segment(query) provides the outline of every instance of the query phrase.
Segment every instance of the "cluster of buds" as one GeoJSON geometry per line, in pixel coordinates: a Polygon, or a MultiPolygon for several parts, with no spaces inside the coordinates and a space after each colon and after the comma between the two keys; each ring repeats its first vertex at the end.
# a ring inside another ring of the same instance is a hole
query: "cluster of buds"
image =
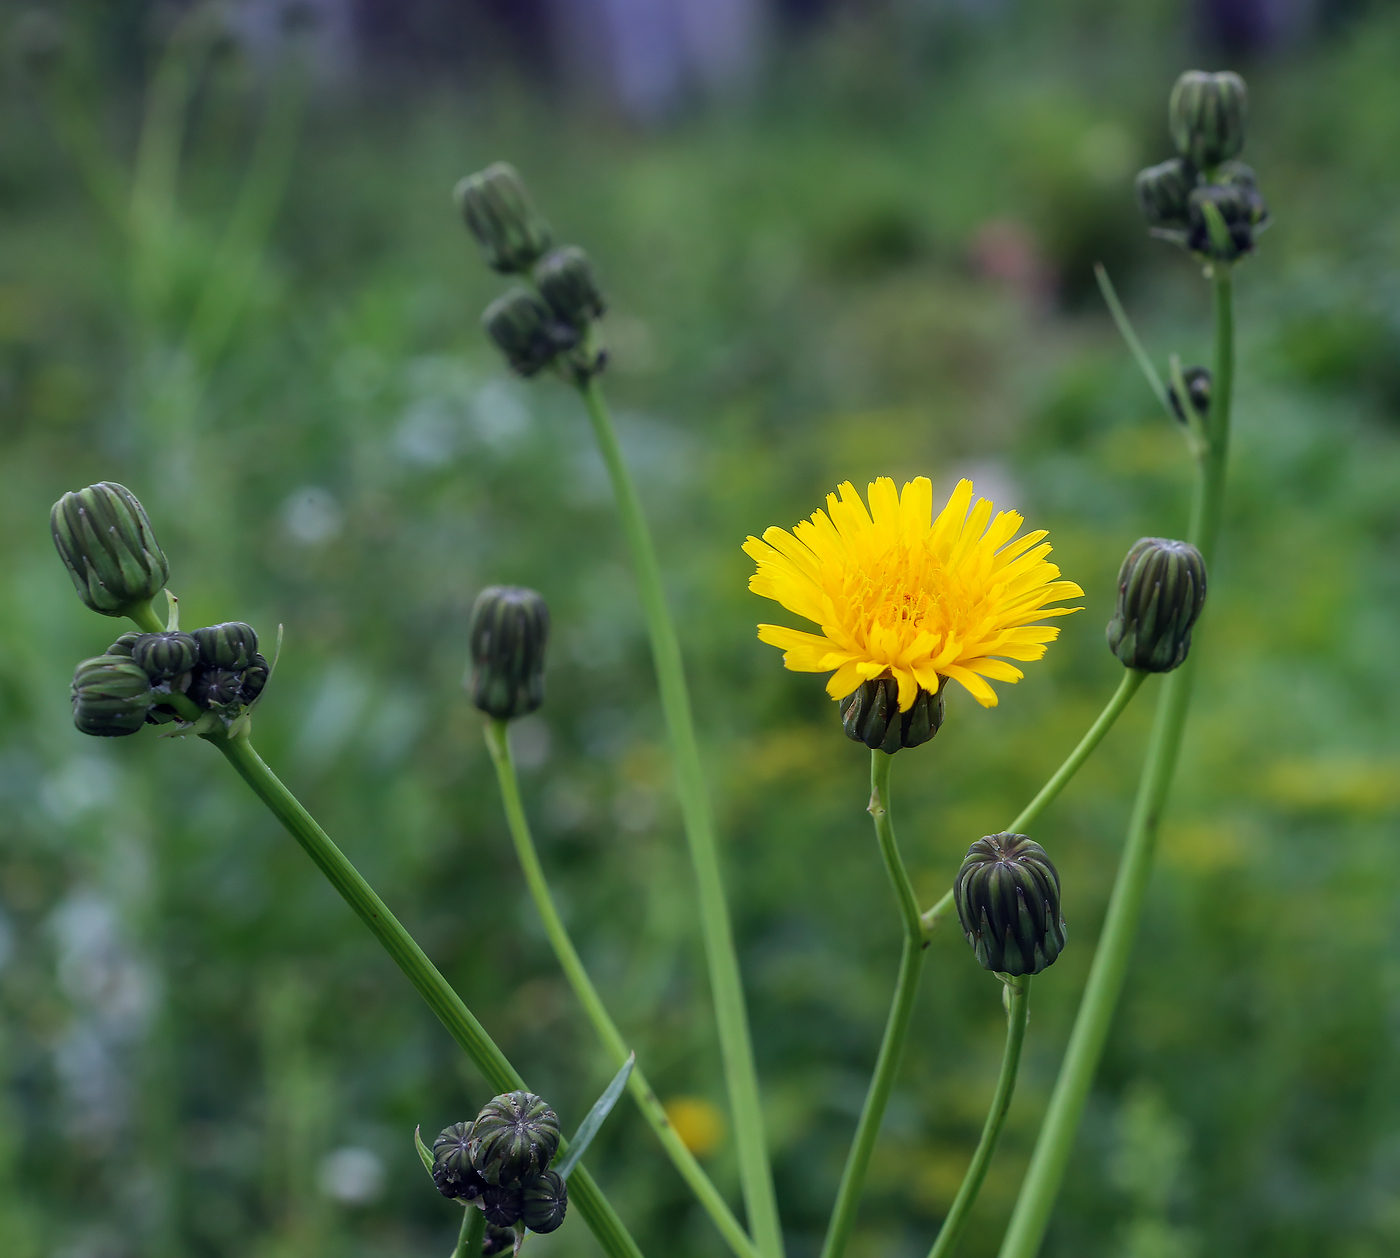
{"type": "Polygon", "coordinates": [[[522,1230],[545,1234],[561,1226],[567,1211],[567,1188],[563,1178],[548,1167],[559,1148],[561,1137],[557,1116],[540,1097],[522,1090],[492,1097],[474,1121],[459,1122],[441,1131],[431,1148],[433,1182],[441,1194],[483,1210],[488,1228],[488,1244],[513,1243],[522,1230]]]}
{"type": "Polygon", "coordinates": [[[891,755],[902,748],[912,748],[931,740],[943,723],[945,711],[942,691],[933,694],[921,688],[909,710],[901,713],[898,703],[898,685],[893,677],[883,677],[865,682],[839,703],[843,728],[848,738],[891,755]]]}
{"type": "Polygon", "coordinates": [[[502,161],[461,180],[454,191],[467,226],[477,241],[489,266],[500,273],[519,275],[530,283],[514,286],[489,306],[482,317],[487,331],[517,373],[528,378],[553,364],[575,382],[582,383],[603,370],[607,355],[597,344],[596,321],[605,313],[605,303],[591,264],[583,249],[568,245],[552,249],[553,233],[538,212],[518,171],[502,161]]]}
{"type": "Polygon", "coordinates": [[[1176,243],[1206,261],[1231,264],[1254,249],[1256,236],[1268,225],[1269,215],[1252,169],[1237,159],[1244,146],[1248,94],[1243,80],[1233,72],[1188,71],[1179,78],[1169,100],[1169,128],[1178,156],[1139,172],[1136,182],[1137,200],[1153,234],[1176,243]]]}
{"type": "Polygon", "coordinates": [[[472,608],[469,630],[471,666],[465,683],[474,705],[493,719],[510,720],[536,711],[543,703],[545,662],[550,622],[548,607],[541,595],[526,587],[492,586],[481,591],[472,608]]]}
{"type": "Polygon", "coordinates": [[[954,899],[963,931],[981,966],[991,971],[1013,977],[1039,974],[1058,958],[1066,942],[1066,926],[1061,916],[1059,875],[1043,848],[1022,834],[1001,833],[981,838],[971,845],[954,883],[954,899]]]}
{"type": "MultiPolygon", "coordinates": [[[[259,651],[257,633],[247,623],[231,622],[185,632],[127,632],[118,637],[103,654],[79,663],[71,686],[74,723],[82,733],[113,738],[136,733],[143,725],[169,723],[188,713],[190,705],[231,722],[259,698],[270,676],[270,664],[259,651]]],[[[147,616],[151,599],[165,588],[169,567],[139,500],[122,485],[104,482],[64,495],[51,510],[51,530],[57,548],[84,603],[92,610],[108,616],[147,616]]]]}

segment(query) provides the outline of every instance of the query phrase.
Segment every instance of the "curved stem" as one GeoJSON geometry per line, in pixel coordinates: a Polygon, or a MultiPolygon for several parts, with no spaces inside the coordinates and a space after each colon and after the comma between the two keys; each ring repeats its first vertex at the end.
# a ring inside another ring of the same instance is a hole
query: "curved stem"
{"type": "MultiPolygon", "coordinates": [[[[1040,815],[1059,794],[1088,759],[1135,695],[1149,674],[1138,670],[1128,669],[1115,693],[1083,738],[1041,790],[1009,826],[1009,832],[1022,833],[1036,821],[1040,815]]],[[[953,908],[954,896],[951,888],[936,904],[921,916],[925,932],[932,931],[953,908]]]]}
{"type": "Polygon", "coordinates": [[[1004,989],[1007,999],[1007,1032],[1002,1062],[993,1098],[980,1140],[962,1184],[929,1254],[929,1258],[950,1258],[961,1238],[986,1175],[1012,1101],[1028,1020],[1028,1008],[1031,977],[1025,976],[1007,983],[1004,989]]]}
{"type": "Polygon", "coordinates": [[[481,1258],[483,1240],[485,1229],[485,1220],[483,1211],[472,1205],[464,1208],[464,1217],[452,1258],[481,1258]]]}
{"type": "Polygon", "coordinates": [[[926,944],[915,893],[899,852],[889,812],[889,779],[892,756],[874,749],[871,767],[872,792],[868,808],[874,821],[876,833],[904,925],[904,942],[894,997],[875,1068],[841,1180],[820,1258],[842,1258],[854,1228],[861,1192],[895,1078],[912,1017],[926,944]]]}
{"type": "Polygon", "coordinates": [[[680,648],[665,601],[659,566],[637,492],[625,463],[609,413],[595,378],[579,386],[612,485],[623,529],[631,553],[640,600],[649,635],[662,706],[670,738],[679,802],[696,880],[705,951],[750,1231],[764,1258],[782,1258],[783,1248],[747,1013],[717,849],[713,820],[702,770],[680,648]]]}
{"type": "MultiPolygon", "coordinates": [[[[355,913],[359,916],[497,1093],[526,1088],[525,1082],[421,948],[320,826],[260,758],[247,738],[206,735],[304,850],[355,913]]],[[[641,1251],[584,1167],[575,1168],[570,1180],[570,1196],[606,1254],[613,1258],[641,1258],[641,1251]]],[[[567,1152],[567,1142],[561,1142],[560,1154],[567,1152]]]]}
{"type": "Polygon", "coordinates": [[[127,618],[133,621],[143,633],[155,633],[164,632],[166,627],[164,622],[157,616],[151,603],[147,602],[132,608],[126,612],[127,618]]]}
{"type": "MultiPolygon", "coordinates": [[[[618,1068],[626,1061],[630,1050],[603,1003],[572,942],[556,908],[534,844],[520,794],[509,743],[507,722],[493,719],[486,726],[486,740],[496,771],[508,824],[525,879],[555,954],[598,1037],[618,1068]]],[[[708,1213],[738,1258],[757,1258],[757,1251],[713,1183],[675,1130],[639,1066],[634,1066],[627,1084],[637,1106],[657,1136],[677,1170],[708,1213]]]]}
{"type": "MultiPolygon", "coordinates": [[[[1123,853],[1091,971],[1042,1128],[1001,1249],[1001,1258],[1034,1258],[1042,1243],[1126,975],[1146,896],[1160,820],[1176,765],[1189,704],[1200,638],[1184,664],[1165,679],[1123,853]]],[[[1218,538],[1224,495],[1234,363],[1232,300],[1229,271],[1218,267],[1215,279],[1216,353],[1207,445],[1200,466],[1188,537],[1211,563],[1218,538]]]]}

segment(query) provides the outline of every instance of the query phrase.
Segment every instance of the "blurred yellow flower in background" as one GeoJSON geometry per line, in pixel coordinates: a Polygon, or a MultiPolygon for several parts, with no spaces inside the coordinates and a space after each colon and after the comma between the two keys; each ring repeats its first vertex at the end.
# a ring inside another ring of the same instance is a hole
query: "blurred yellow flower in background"
{"type": "Polygon", "coordinates": [[[758,563],[749,588],[822,627],[820,635],[766,623],[759,626],[760,640],[785,649],[784,665],[793,671],[834,672],[826,687],[833,699],[845,698],[865,682],[889,675],[897,681],[900,710],[908,711],[921,689],[936,694],[944,677],[958,681],[984,706],[995,706],[998,698],[987,679],[1016,683],[1024,673],[1006,660],[1039,660],[1060,630],[1031,622],[1080,610],[1046,605],[1084,594],[1076,583],[1060,580],[1042,529],[1015,537],[1024,520],[1016,511],[997,512],[986,498],[972,504],[973,482],[962,479],[935,520],[930,479],[918,477],[898,492],[892,479],[883,476],[868,486],[869,512],[849,481],[827,497],[827,506],[789,531],[771,526],[760,539],[750,536],[742,549],[758,563]]]}
{"type": "Polygon", "coordinates": [[[723,1114],[712,1102],[700,1097],[682,1096],[673,1098],[665,1103],[664,1108],[668,1120],[689,1151],[698,1157],[707,1156],[719,1147],[727,1133],[723,1114]]]}

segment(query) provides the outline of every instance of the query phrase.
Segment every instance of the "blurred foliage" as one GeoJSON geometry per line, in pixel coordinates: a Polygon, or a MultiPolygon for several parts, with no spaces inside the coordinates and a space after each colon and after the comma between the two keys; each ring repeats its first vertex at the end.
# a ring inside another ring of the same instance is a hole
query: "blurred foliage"
{"type": "MultiPolygon", "coordinates": [[[[1090,263],[1106,261],[1155,356],[1206,357],[1208,295],[1188,259],[1144,238],[1131,201],[1132,172],[1166,155],[1164,100],[1175,73],[1201,56],[1176,5],[1040,4],[841,12],[779,55],[752,95],[641,132],[500,72],[463,89],[372,81],[307,90],[294,65],[254,60],[192,19],[148,42],[101,5],[70,5],[65,24],[7,6],[0,159],[0,799],[0,1251],[11,1258],[448,1253],[457,1220],[422,1173],[410,1139],[477,1110],[486,1089],[341,902],[207,747],[146,735],[110,744],[77,735],[66,707],[69,670],[120,631],[80,607],[46,537],[46,509],[63,490],[111,477],[141,495],[169,553],[186,626],[242,618],[287,642],[257,722],[258,745],[411,928],[569,1129],[611,1076],[558,975],[512,859],[475,713],[461,695],[466,609],[486,582],[530,583],[549,597],[557,626],[546,708],[514,729],[543,856],[585,958],[664,1099],[723,1102],[691,891],[644,637],[605,480],[575,397],[561,384],[511,381],[483,342],[477,314],[500,286],[475,257],[447,197],[458,176],[502,156],[519,165],[562,236],[588,247],[610,287],[611,393],[672,583],[717,801],[792,1254],[815,1254],[884,1018],[899,934],[865,812],[867,755],[845,739],[817,678],[789,674],[756,638],[741,538],[810,513],[840,479],[961,475],[1051,533],[1058,561],[1089,593],[1048,657],[986,713],[955,689],[941,736],[896,762],[896,823],[925,903],[942,893],[970,840],[1003,827],[1055,766],[1119,680],[1102,638],[1118,561],[1134,538],[1183,528],[1188,461],[1093,296],[1090,263]]],[[[1379,5],[1315,43],[1252,66],[1252,160],[1277,222],[1239,274],[1241,364],[1230,512],[1203,634],[1200,688],[1136,963],[1045,1254],[1379,1257],[1400,1247],[1400,868],[1394,842],[1400,803],[1400,318],[1395,11],[1379,5]]],[[[934,940],[915,1030],[879,1150],[854,1256],[923,1254],[974,1146],[1001,1053],[1001,996],[953,928],[934,940]]],[[[1065,1041],[1112,877],[1151,708],[1151,686],[1036,834],[1061,867],[1071,945],[1037,991],[1021,1089],[963,1253],[994,1254],[1065,1041]]],[[[589,1158],[649,1254],[717,1255],[721,1244],[624,1104],[589,1158]]],[[[597,1252],[578,1221],[530,1246],[558,1256],[597,1252]]],[[[708,1165],[732,1194],[734,1161],[719,1123],[708,1165]]]]}

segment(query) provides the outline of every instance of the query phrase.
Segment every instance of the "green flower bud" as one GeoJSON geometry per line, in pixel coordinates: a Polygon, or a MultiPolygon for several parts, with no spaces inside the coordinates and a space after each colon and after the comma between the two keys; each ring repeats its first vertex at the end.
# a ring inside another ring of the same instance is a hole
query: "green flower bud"
{"type": "Polygon", "coordinates": [[[1185,227],[1188,215],[1188,197],[1197,184],[1196,169],[1183,158],[1175,158],[1140,171],[1136,177],[1135,190],[1138,203],[1149,226],[1185,227]]]}
{"type": "Polygon", "coordinates": [[[577,328],[585,328],[590,320],[602,317],[606,307],[592,265],[585,252],[577,246],[565,246],[551,252],[535,265],[532,277],[543,298],[556,316],[577,328]]]}
{"type": "Polygon", "coordinates": [[[105,655],[82,661],[75,671],[72,686],[72,706],[75,725],[81,732],[95,736],[118,737],[136,733],[145,722],[154,700],[148,675],[130,659],[116,655],[105,655]]]}
{"type": "Polygon", "coordinates": [[[225,709],[241,702],[242,674],[236,671],[220,668],[203,668],[196,673],[189,688],[188,695],[200,707],[206,709],[225,709]]]}
{"type": "Polygon", "coordinates": [[[131,658],[154,681],[165,681],[190,671],[199,661],[200,649],[193,636],[179,632],[141,634],[132,646],[131,658]]]}
{"type": "Polygon", "coordinates": [[[478,1199],[487,1185],[470,1164],[469,1147],[473,1126],[472,1122],[460,1122],[443,1130],[434,1141],[431,1150],[433,1158],[433,1180],[440,1193],[446,1197],[472,1201],[478,1199]]]}
{"type": "Polygon", "coordinates": [[[1222,162],[1237,156],[1243,147],[1247,114],[1247,91],[1244,81],[1234,72],[1209,73],[1201,71],[1188,71],[1179,77],[1171,94],[1169,106],[1169,130],[1178,153],[1192,162],[1197,168],[1208,171],[1222,162]]]}
{"type": "Polygon", "coordinates": [[[494,1097],[481,1111],[474,1125],[470,1148],[470,1161],[475,1170],[492,1185],[516,1185],[536,1178],[545,1170],[558,1148],[561,1137],[557,1117],[540,1097],[523,1090],[494,1097]]]}
{"type": "Polygon", "coordinates": [[[507,163],[499,162],[461,180],[453,192],[468,227],[480,246],[489,266],[501,273],[524,272],[549,249],[552,239],[550,229],[535,209],[527,188],[517,171],[507,163]]]}
{"type": "Polygon", "coordinates": [[[156,540],[141,504],[127,488],[112,482],[103,482],[63,495],[51,509],[50,524],[55,544],[84,603],[94,612],[118,617],[146,604],[163,589],[168,578],[168,563],[156,540]]]}
{"type": "Polygon", "coordinates": [[[491,1226],[501,1228],[510,1228],[521,1219],[523,1212],[523,1196],[521,1188],[516,1184],[506,1184],[494,1185],[488,1184],[481,1194],[480,1203],[487,1223],[491,1226]]]}
{"type": "Polygon", "coordinates": [[[119,655],[129,659],[132,655],[135,642],[144,635],[137,629],[123,634],[107,648],[106,655],[119,655]]]}
{"type": "Polygon", "coordinates": [[[541,1176],[526,1186],[523,1192],[523,1220],[528,1230],[541,1234],[549,1233],[557,1229],[563,1222],[567,1211],[567,1189],[565,1180],[552,1170],[545,1170],[541,1176]]]}
{"type": "Polygon", "coordinates": [[[523,587],[493,586],[482,590],[474,604],[468,629],[472,664],[468,685],[473,704],[494,718],[509,720],[537,710],[543,702],[545,661],[550,621],[547,604],[537,592],[523,587]]]}
{"type": "Polygon", "coordinates": [[[1038,974],[1054,962],[1065,946],[1066,930],[1060,911],[1060,887],[1058,874],[1042,847],[1023,835],[1002,833],[978,839],[970,848],[954,884],[955,902],[964,933],[983,968],[1015,977],[1038,974]]]}
{"type": "MultiPolygon", "coordinates": [[[[1186,367],[1182,372],[1182,378],[1191,407],[1197,415],[1205,416],[1209,413],[1213,383],[1212,373],[1207,368],[1200,366],[1186,367]]],[[[1168,398],[1171,408],[1177,419],[1183,423],[1187,421],[1187,412],[1183,405],[1175,383],[1169,383],[1167,387],[1168,398]]]]}
{"type": "Polygon", "coordinates": [[[255,654],[248,668],[243,671],[240,692],[240,699],[245,704],[251,704],[260,696],[270,676],[270,667],[265,657],[260,654],[255,654]]]}
{"type": "Polygon", "coordinates": [[[1206,564],[1199,550],[1189,543],[1159,538],[1142,538],[1130,549],[1120,569],[1116,610],[1106,630],[1109,647],[1126,667],[1157,673],[1171,671],[1185,661],[1190,647],[1191,631],[1205,603],[1207,588],[1206,564]]]}
{"type": "Polygon", "coordinates": [[[251,626],[241,622],[228,622],[194,630],[192,635],[198,645],[202,662],[206,665],[224,669],[240,671],[248,667],[257,655],[258,647],[258,636],[251,626]]]}
{"type": "Polygon", "coordinates": [[[505,355],[511,368],[522,377],[534,376],[553,361],[560,353],[577,345],[580,339],[580,330],[556,316],[541,299],[521,287],[510,290],[491,304],[483,314],[483,323],[489,335],[505,355]]]}
{"type": "Polygon", "coordinates": [[[1213,184],[1195,189],[1189,198],[1188,211],[1187,248],[1201,256],[1225,263],[1232,263],[1254,250],[1256,233],[1267,223],[1267,210],[1257,190],[1243,183],[1213,184]],[[1225,227],[1225,239],[1217,240],[1211,231],[1206,205],[1214,206],[1225,227]]]}
{"type": "Polygon", "coordinates": [[[935,695],[921,689],[910,709],[902,713],[898,710],[898,684],[891,676],[864,682],[857,690],[840,701],[842,725],[848,737],[869,747],[893,754],[902,748],[912,748],[930,740],[938,731],[944,719],[944,702],[941,690],[935,695]]]}
{"type": "Polygon", "coordinates": [[[485,1230],[481,1252],[484,1258],[493,1258],[497,1255],[513,1254],[517,1237],[514,1227],[497,1227],[488,1225],[485,1230]]]}

